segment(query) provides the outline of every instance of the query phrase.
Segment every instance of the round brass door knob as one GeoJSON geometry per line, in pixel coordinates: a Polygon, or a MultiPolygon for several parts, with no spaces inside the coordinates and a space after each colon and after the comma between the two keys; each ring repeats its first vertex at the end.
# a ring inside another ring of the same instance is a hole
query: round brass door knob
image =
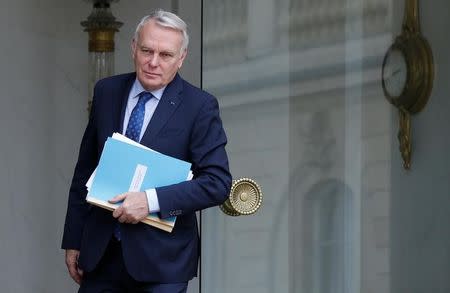
{"type": "Polygon", "coordinates": [[[229,197],[219,208],[226,214],[230,216],[250,215],[256,212],[260,207],[262,203],[262,194],[261,189],[257,183],[251,179],[247,178],[241,178],[233,181],[229,197]]]}

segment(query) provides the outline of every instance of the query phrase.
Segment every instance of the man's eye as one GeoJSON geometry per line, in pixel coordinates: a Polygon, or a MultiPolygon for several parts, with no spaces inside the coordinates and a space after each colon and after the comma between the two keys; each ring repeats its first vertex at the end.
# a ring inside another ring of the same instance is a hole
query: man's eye
{"type": "Polygon", "coordinates": [[[150,50],[148,49],[143,48],[142,47],[141,52],[145,54],[150,54],[150,50]]]}

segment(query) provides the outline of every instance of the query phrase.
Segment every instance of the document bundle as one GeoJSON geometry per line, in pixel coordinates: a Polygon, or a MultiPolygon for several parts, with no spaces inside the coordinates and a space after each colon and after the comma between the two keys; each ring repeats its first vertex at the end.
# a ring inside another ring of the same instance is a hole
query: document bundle
{"type": "MultiPolygon", "coordinates": [[[[191,164],[187,162],[157,152],[137,143],[118,133],[114,133],[112,137],[107,139],[98,165],[96,169],[89,179],[86,185],[88,189],[87,201],[92,204],[111,210],[116,209],[120,204],[112,204],[107,201],[118,195],[130,191],[144,191],[148,189],[179,183],[188,180],[192,179],[191,164]]],[[[176,217],[164,219],[160,219],[157,213],[150,213],[142,222],[153,226],[171,233],[176,221],[176,217]]]]}

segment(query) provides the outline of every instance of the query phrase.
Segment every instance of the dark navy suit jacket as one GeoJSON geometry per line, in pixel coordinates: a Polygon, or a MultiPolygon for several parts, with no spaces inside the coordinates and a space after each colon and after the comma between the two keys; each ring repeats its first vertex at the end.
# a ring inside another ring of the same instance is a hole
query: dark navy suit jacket
{"type": "MultiPolygon", "coordinates": [[[[176,225],[171,234],[142,223],[136,224],[121,224],[121,239],[124,261],[130,275],[139,281],[166,283],[186,282],[197,274],[199,251],[199,238],[195,211],[221,204],[227,197],[230,189],[231,179],[225,147],[227,140],[221,122],[217,100],[211,95],[193,86],[184,80],[177,74],[172,82],[167,86],[159,103],[141,140],[141,144],[160,152],[192,163],[193,180],[156,189],[160,207],[160,217],[165,218],[177,215],[176,225]]],[[[80,249],[79,264],[80,268],[89,271],[93,270],[101,258],[111,238],[117,220],[113,218],[111,212],[88,204],[85,199],[87,191],[85,183],[97,165],[106,139],[115,132],[122,132],[124,115],[130,89],[136,78],[135,72],[111,77],[99,81],[95,87],[91,115],[81,143],[79,157],[75,169],[70,191],[62,245],[63,249],[80,249]]]]}

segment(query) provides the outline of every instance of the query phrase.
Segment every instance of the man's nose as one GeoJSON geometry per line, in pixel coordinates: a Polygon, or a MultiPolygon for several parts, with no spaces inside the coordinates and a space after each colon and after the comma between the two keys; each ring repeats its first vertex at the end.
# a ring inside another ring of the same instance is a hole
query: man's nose
{"type": "Polygon", "coordinates": [[[159,58],[158,54],[153,54],[150,61],[151,66],[158,66],[159,62],[159,58]]]}

